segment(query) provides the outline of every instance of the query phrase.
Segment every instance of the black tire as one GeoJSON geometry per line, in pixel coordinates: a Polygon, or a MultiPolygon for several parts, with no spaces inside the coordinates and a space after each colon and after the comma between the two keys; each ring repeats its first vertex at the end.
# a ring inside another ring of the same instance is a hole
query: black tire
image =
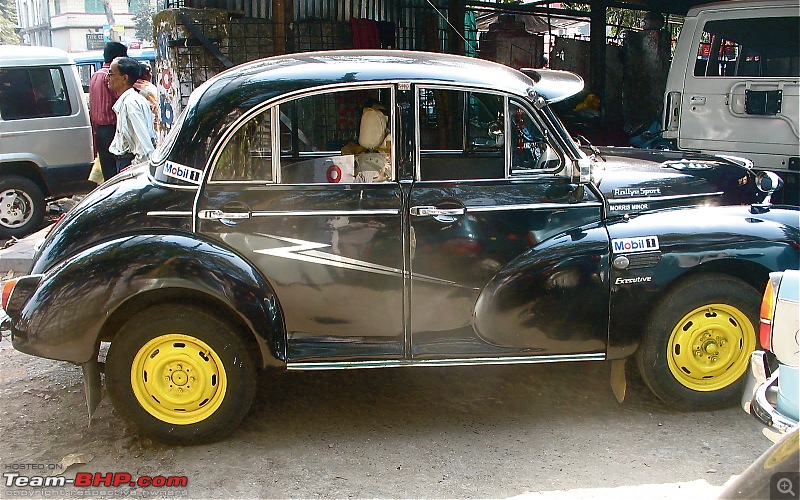
{"type": "Polygon", "coordinates": [[[151,307],[128,320],[112,341],[107,357],[106,384],[111,401],[123,418],[134,424],[140,434],[169,444],[193,444],[219,440],[234,429],[245,416],[253,401],[257,373],[254,353],[246,339],[227,323],[199,308],[170,305],[151,307]]]}
{"type": "Polygon", "coordinates": [[[40,229],[45,213],[45,204],[43,192],[35,183],[24,177],[12,175],[0,177],[0,236],[7,238],[14,237],[23,237],[40,229]]]}
{"type": "Polygon", "coordinates": [[[667,294],[658,304],[647,327],[641,344],[636,353],[636,361],[642,378],[656,396],[673,407],[685,410],[711,410],[737,404],[741,396],[751,353],[757,346],[758,313],[762,295],[746,282],[730,276],[718,274],[706,274],[688,279],[667,294]]]}

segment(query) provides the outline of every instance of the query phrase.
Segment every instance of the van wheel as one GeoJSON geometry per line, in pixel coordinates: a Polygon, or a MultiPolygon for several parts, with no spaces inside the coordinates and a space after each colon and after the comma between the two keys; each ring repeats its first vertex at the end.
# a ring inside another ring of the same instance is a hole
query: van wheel
{"type": "Polygon", "coordinates": [[[676,408],[687,410],[710,410],[732,405],[738,402],[742,393],[751,353],[757,347],[756,328],[761,295],[758,291],[742,280],[726,275],[708,274],[690,279],[667,294],[658,305],[648,326],[636,355],[637,364],[644,381],[660,399],[676,408]]]}
{"type": "Polygon", "coordinates": [[[234,429],[247,413],[255,393],[256,369],[255,359],[246,339],[227,323],[199,308],[175,305],[150,307],[129,320],[114,338],[109,349],[106,366],[106,386],[115,409],[143,435],[165,443],[193,444],[218,440],[234,429]]]}
{"type": "Polygon", "coordinates": [[[34,232],[39,228],[44,218],[45,208],[44,196],[41,189],[33,182],[25,177],[17,176],[0,177],[0,236],[7,237],[22,237],[34,232]]]}

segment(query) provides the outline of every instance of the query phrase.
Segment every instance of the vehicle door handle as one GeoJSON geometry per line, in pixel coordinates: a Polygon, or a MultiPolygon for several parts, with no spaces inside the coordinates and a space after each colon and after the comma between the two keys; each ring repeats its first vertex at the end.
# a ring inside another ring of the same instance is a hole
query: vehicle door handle
{"type": "Polygon", "coordinates": [[[466,212],[464,208],[456,208],[440,209],[433,206],[416,206],[410,208],[410,213],[415,216],[452,217],[462,215],[466,212]]]}
{"type": "Polygon", "coordinates": [[[706,103],[706,97],[700,96],[692,96],[690,100],[690,104],[698,106],[707,104],[706,103]]]}
{"type": "Polygon", "coordinates": [[[250,219],[250,212],[224,212],[220,210],[202,210],[198,212],[198,218],[208,220],[233,219],[250,219]]]}

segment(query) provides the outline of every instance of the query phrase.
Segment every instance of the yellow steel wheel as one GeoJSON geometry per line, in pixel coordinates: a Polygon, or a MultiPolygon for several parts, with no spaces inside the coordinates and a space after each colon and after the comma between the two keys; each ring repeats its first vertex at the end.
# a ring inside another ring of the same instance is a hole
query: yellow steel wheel
{"type": "Polygon", "coordinates": [[[683,317],[675,326],[671,333],[667,347],[667,360],[670,371],[677,381],[684,386],[695,391],[715,391],[726,387],[736,382],[745,372],[756,343],[756,336],[754,328],[747,316],[736,307],[726,304],[711,304],[694,309],[683,317]]]}
{"type": "Polygon", "coordinates": [[[208,344],[196,338],[181,334],[166,334],[154,338],[141,347],[135,355],[131,366],[130,379],[133,392],[141,407],[151,415],[161,421],[179,425],[187,425],[203,421],[216,412],[225,398],[228,382],[222,360],[208,344]]]}

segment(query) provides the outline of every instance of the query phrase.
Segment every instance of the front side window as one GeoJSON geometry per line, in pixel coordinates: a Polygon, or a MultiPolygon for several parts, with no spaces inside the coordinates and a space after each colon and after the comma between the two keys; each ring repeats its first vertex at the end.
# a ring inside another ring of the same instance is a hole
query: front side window
{"type": "Polygon", "coordinates": [[[392,95],[389,87],[379,87],[336,91],[309,95],[278,105],[281,150],[280,157],[280,182],[294,184],[319,183],[358,183],[385,182],[393,179],[391,152],[392,95]]]}
{"type": "Polygon", "coordinates": [[[417,96],[419,147],[420,151],[419,176],[421,180],[443,180],[496,179],[505,177],[505,99],[502,95],[470,91],[432,88],[419,88],[417,96]]]}
{"type": "Polygon", "coordinates": [[[551,144],[545,127],[534,116],[535,111],[521,101],[509,100],[503,95],[460,90],[430,89],[422,88],[418,93],[418,112],[420,153],[419,168],[419,180],[453,180],[504,179],[509,174],[513,176],[555,170],[563,165],[562,157],[551,144]]]}
{"type": "Polygon", "coordinates": [[[67,92],[64,78],[61,68],[14,68],[0,69],[0,117],[5,120],[27,119],[70,115],[72,111],[67,92]]]}
{"type": "Polygon", "coordinates": [[[729,77],[733,76],[756,77],[795,77],[800,75],[800,17],[794,16],[780,17],[731,19],[710,21],[705,24],[695,63],[694,75],[698,77],[729,77]]]}

